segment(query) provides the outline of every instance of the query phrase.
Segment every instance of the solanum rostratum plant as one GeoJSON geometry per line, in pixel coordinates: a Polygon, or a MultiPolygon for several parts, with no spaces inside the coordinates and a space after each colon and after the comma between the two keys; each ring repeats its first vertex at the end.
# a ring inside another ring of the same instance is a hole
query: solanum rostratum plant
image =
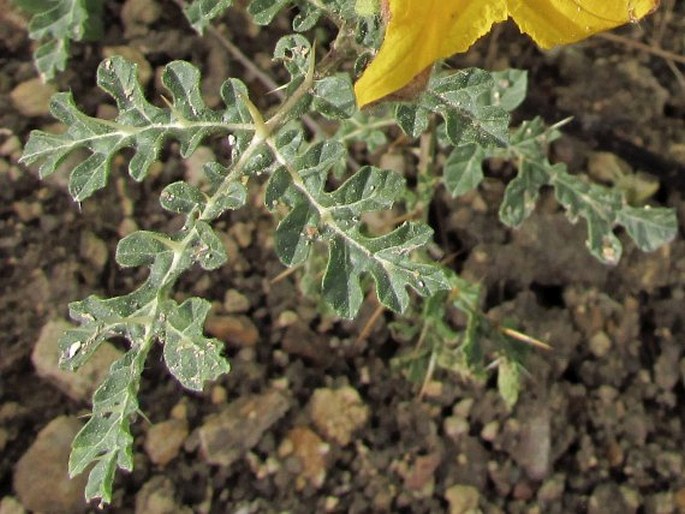
{"type": "MultiPolygon", "coordinates": [[[[23,163],[38,166],[41,176],[49,176],[77,149],[88,154],[70,173],[69,192],[80,203],[107,184],[113,157],[125,147],[133,150],[128,172],[136,181],[144,180],[167,140],[178,141],[181,158],[188,158],[207,137],[223,136],[231,148],[230,159],[205,165],[203,187],[180,181],[168,184],[160,193],[161,207],[185,220],[175,234],[140,229],[119,241],[115,259],[121,267],[149,267],[147,279],[131,293],[109,299],[92,296],[70,305],[70,314],[80,325],[66,333],[61,341],[62,365],[73,370],[84,364],[106,338],[127,338],[130,347],[93,396],[92,416],[75,439],[68,469],[72,475],[91,468],[85,497],[109,503],[116,470],[133,468],[131,424],[139,409],[138,394],[144,364],[152,345],[160,344],[169,372],[188,389],[202,391],[204,384],[229,371],[221,341],[204,336],[203,325],[211,304],[204,298],[174,299],[179,276],[195,265],[210,271],[222,266],[228,257],[214,226],[216,220],[245,205],[249,188],[262,187],[255,177],[268,175],[262,201],[278,220],[274,248],[284,265],[324,270],[318,286],[321,296],[339,317],[353,318],[371,288],[386,309],[412,316],[398,319],[394,329],[419,339],[421,347],[407,364],[413,374],[423,378],[439,368],[479,375],[484,371],[482,340],[496,343],[488,357],[497,361],[499,389],[510,406],[516,401],[521,363],[516,330],[493,326],[479,309],[479,288],[429,256],[432,234],[424,211],[438,187],[456,196],[477,188],[483,179],[483,162],[489,158],[510,159],[519,173],[507,185],[499,212],[502,223],[516,228],[533,212],[541,187],[551,187],[572,222],[583,217],[588,227],[587,247],[594,256],[609,265],[618,262],[623,248],[613,229],[620,225],[642,250],[651,251],[676,236],[676,215],[665,208],[630,205],[621,191],[594,184],[546,158],[549,143],[558,137],[561,124],[548,126],[538,118],[510,128],[510,113],[525,99],[526,73],[518,70],[491,72],[479,69],[446,70],[434,62],[466,49],[495,23],[510,17],[543,47],[572,42],[596,32],[639,19],[655,7],[655,0],[391,0],[382,6],[373,0],[253,0],[247,8],[255,23],[267,25],[287,6],[293,16],[294,33],[280,38],[273,53],[290,74],[281,104],[267,116],[253,104],[248,88],[238,78],[228,78],[221,87],[222,109],[208,109],[199,92],[200,73],[190,62],[172,61],[164,68],[165,108],[149,103],[136,77],[136,66],[119,56],[101,62],[96,81],[115,100],[119,114],[111,121],[82,114],[69,92],[53,96],[50,112],[67,127],[61,134],[33,131],[25,147],[23,163]],[[412,189],[398,173],[369,165],[355,166],[347,147],[364,142],[371,150],[386,143],[385,131],[395,126],[414,139],[429,131],[436,151],[446,156],[440,173],[422,173],[412,189]],[[365,213],[390,209],[407,219],[383,234],[374,234],[360,220],[365,213]],[[305,35],[327,18],[339,30],[330,47],[315,50],[305,35]],[[310,135],[303,126],[303,118],[335,120],[334,131],[310,135]],[[457,308],[467,315],[462,329],[449,325],[445,310],[457,308]],[[411,300],[418,297],[427,299],[421,306],[411,300]]],[[[70,41],[80,38],[93,13],[87,0],[56,0],[30,24],[32,36],[42,39],[36,58],[40,71],[48,77],[65,66],[70,41]]],[[[190,24],[200,32],[232,5],[230,0],[195,0],[184,8],[190,24]]]]}

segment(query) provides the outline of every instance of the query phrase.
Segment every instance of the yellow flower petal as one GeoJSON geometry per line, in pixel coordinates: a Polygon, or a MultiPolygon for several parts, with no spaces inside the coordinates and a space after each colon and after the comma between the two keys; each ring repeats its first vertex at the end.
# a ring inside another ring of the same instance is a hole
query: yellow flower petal
{"type": "Polygon", "coordinates": [[[653,11],[657,6],[660,0],[509,0],[509,13],[521,30],[531,36],[540,47],[549,48],[557,45],[573,43],[597,33],[609,30],[632,21],[636,21],[653,11]]]}
{"type": "Polygon", "coordinates": [[[660,0],[389,0],[390,18],[383,43],[376,57],[354,86],[360,108],[379,100],[409,84],[414,78],[437,60],[465,51],[477,40],[488,32],[494,24],[512,17],[522,31],[530,35],[538,45],[544,48],[575,42],[596,33],[642,18],[657,7],[660,0]]]}
{"type": "Polygon", "coordinates": [[[412,79],[437,60],[466,50],[479,38],[486,34],[494,23],[505,20],[507,16],[506,0],[389,0],[390,18],[383,43],[376,57],[355,85],[358,104],[363,106],[380,99],[408,84],[412,79]]]}

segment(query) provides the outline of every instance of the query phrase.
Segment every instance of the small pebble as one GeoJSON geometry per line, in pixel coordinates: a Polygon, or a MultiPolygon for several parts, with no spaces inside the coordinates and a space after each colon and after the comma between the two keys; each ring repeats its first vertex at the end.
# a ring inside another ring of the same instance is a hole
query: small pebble
{"type": "Polygon", "coordinates": [[[13,105],[23,116],[32,117],[44,116],[49,114],[49,104],[51,96],[56,93],[56,89],[54,85],[50,83],[45,83],[39,78],[34,78],[19,84],[11,91],[10,96],[13,105]]]}
{"type": "Polygon", "coordinates": [[[153,425],[149,428],[145,439],[144,448],[153,463],[160,466],[164,466],[177,457],[184,442],[188,435],[188,429],[187,422],[175,419],[171,419],[153,425]]]}
{"type": "Polygon", "coordinates": [[[309,403],[309,408],[313,423],[325,438],[344,447],[351,442],[353,433],[365,424],[369,416],[369,409],[363,402],[355,389],[349,386],[338,389],[331,389],[325,388],[315,390],[309,403]]]}

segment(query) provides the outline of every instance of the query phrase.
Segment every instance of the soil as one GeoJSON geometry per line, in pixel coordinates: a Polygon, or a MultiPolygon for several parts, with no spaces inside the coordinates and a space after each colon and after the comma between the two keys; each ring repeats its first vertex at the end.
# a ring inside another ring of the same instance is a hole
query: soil
{"type": "MultiPolygon", "coordinates": [[[[569,224],[548,192],[532,217],[517,232],[505,228],[496,217],[508,171],[494,162],[488,179],[477,192],[454,201],[439,193],[430,211],[437,241],[462,275],[484,285],[484,308],[493,320],[514,320],[521,331],[552,344],[551,352],[531,351],[518,405],[510,412],[496,391],[495,380],[477,384],[442,372],[435,375],[423,395],[389,363],[415,343],[394,340],[388,327],[394,316],[384,313],[366,327],[377,306],[370,297],[356,321],[342,321],[325,314],[299,290],[298,272],[274,282],[283,269],[272,250],[273,219],[260,207],[258,190],[247,208],[225,217],[219,224],[232,255],[228,264],[214,273],[189,272],[178,291],[202,296],[215,303],[212,332],[225,335],[233,371],[198,395],[183,390],[165,371],[158,353],[150,359],[140,400],[143,414],[134,425],[136,470],[118,475],[109,512],[311,513],[316,512],[525,512],[660,513],[685,512],[685,240],[685,67],[631,42],[685,56],[685,2],[663,1],[661,9],[643,22],[617,31],[622,41],[596,37],[575,46],[542,53],[510,25],[497,30],[454,61],[454,65],[529,69],[530,96],[516,117],[523,120],[539,115],[551,123],[573,115],[551,157],[582,173],[608,154],[657,179],[659,187],[651,202],[677,209],[681,232],[673,243],[650,254],[640,253],[623,233],[625,255],[613,269],[593,261],[584,245],[585,226],[569,224]],[[217,446],[213,427],[222,422],[222,413],[239,413],[226,421],[236,436],[217,446]],[[259,412],[261,423],[239,418],[247,412],[259,412]]],[[[0,511],[7,513],[17,496],[17,464],[47,424],[62,415],[79,416],[87,412],[87,402],[73,400],[37,374],[30,356],[44,324],[68,317],[68,303],[93,293],[108,296],[129,292],[141,279],[141,272],[118,269],[112,258],[118,237],[132,228],[169,228],[177,222],[159,209],[158,191],[173,179],[192,175],[198,164],[185,165],[172,144],[150,179],[139,185],[127,177],[125,155],[116,160],[110,186],[79,206],[68,197],[64,173],[43,181],[16,162],[30,130],[54,123],[48,115],[22,113],[10,92],[35,76],[25,22],[15,13],[0,19],[0,475],[0,511]]],[[[109,98],[94,86],[95,68],[108,48],[124,45],[137,50],[150,67],[149,93],[160,95],[156,79],[160,67],[172,59],[189,59],[203,70],[208,102],[218,104],[217,86],[230,74],[244,79],[257,98],[271,99],[263,82],[232,59],[211,35],[194,36],[171,1],[144,15],[134,9],[141,2],[107,2],[104,40],[73,45],[69,68],[55,81],[57,90],[71,90],[81,106],[90,114],[111,112],[109,98]]],[[[288,12],[267,30],[247,24],[239,6],[218,23],[253,62],[278,80],[281,73],[269,57],[275,38],[288,31],[288,12]]],[[[392,147],[409,167],[414,161],[409,144],[399,138],[392,147]]]]}

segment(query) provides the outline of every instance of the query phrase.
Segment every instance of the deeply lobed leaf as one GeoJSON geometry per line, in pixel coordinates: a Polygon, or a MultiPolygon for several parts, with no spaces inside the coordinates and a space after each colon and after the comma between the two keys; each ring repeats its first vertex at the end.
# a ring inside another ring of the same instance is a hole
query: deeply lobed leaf
{"type": "Polygon", "coordinates": [[[29,35],[32,39],[42,42],[34,52],[34,60],[36,67],[44,80],[51,80],[56,73],[65,69],[71,41],[80,41],[91,32],[97,32],[99,28],[102,9],[104,4],[103,0],[53,0],[45,5],[44,9],[34,15],[29,24],[29,35]]]}
{"type": "Polygon", "coordinates": [[[147,101],[137,79],[136,66],[118,55],[102,62],[98,69],[98,84],[115,99],[120,114],[112,122],[84,115],[76,106],[71,95],[67,93],[59,93],[51,100],[51,113],[68,127],[66,133],[55,135],[40,131],[32,131],[21,160],[28,164],[41,162],[39,170],[42,176],[50,175],[69,154],[78,149],[85,149],[91,154],[71,171],[69,186],[70,192],[76,201],[81,201],[106,185],[114,155],[123,148],[134,148],[134,155],[129,164],[129,174],[138,181],[144,179],[151,165],[157,158],[165,141],[172,138],[179,141],[182,157],[188,157],[209,134],[236,132],[240,135],[251,132],[249,112],[244,104],[247,93],[245,86],[234,78],[222,86],[222,97],[230,103],[224,111],[215,111],[208,108],[200,96],[199,71],[188,62],[174,61],[165,67],[162,81],[173,97],[169,108],[156,107],[147,101]]]}
{"type": "Polygon", "coordinates": [[[446,276],[440,267],[414,261],[410,254],[428,243],[432,235],[430,228],[422,224],[404,224],[388,234],[378,237],[371,237],[362,233],[359,224],[361,213],[386,209],[393,205],[403,188],[404,180],[392,172],[371,167],[363,167],[333,192],[326,192],[324,188],[330,168],[345,154],[340,143],[324,142],[313,146],[293,162],[292,166],[283,166],[270,178],[265,198],[266,205],[275,208],[280,201],[288,205],[290,211],[279,224],[276,233],[276,251],[283,262],[290,266],[303,262],[308,256],[311,244],[319,239],[329,244],[329,261],[322,285],[324,297],[339,315],[352,318],[358,310],[364,297],[361,285],[362,278],[366,273],[374,279],[378,297],[382,304],[395,311],[404,311],[409,303],[408,286],[425,296],[448,287],[446,276]]]}

